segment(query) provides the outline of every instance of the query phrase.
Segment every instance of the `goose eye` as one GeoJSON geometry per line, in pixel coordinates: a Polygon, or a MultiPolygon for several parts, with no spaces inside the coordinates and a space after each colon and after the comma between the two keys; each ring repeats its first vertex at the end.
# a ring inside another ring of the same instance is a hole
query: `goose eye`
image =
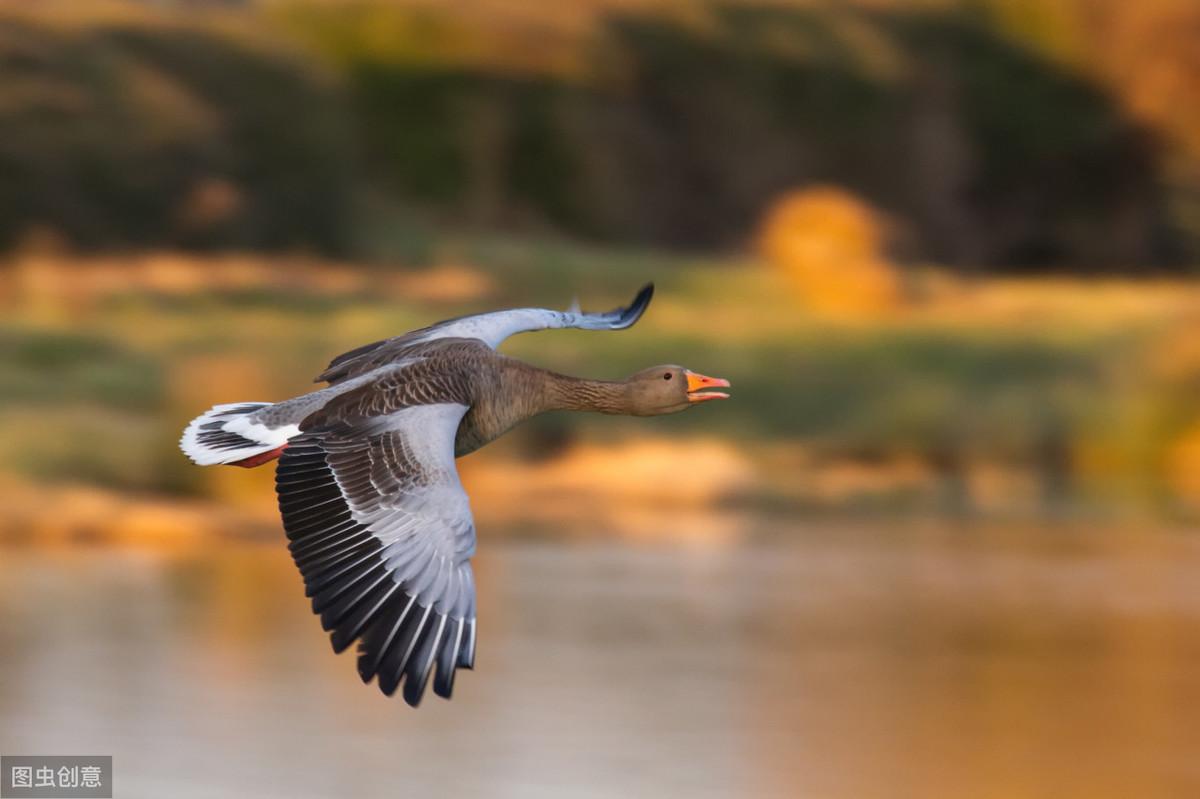
{"type": "Polygon", "coordinates": [[[671,373],[666,373],[662,376],[664,380],[670,380],[672,376],[671,373]]]}

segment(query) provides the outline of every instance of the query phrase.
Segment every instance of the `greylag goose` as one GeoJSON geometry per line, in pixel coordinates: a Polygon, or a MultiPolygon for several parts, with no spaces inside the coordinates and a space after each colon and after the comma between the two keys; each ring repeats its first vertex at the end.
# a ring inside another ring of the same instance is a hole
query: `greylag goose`
{"type": "Polygon", "coordinates": [[[697,374],[675,365],[650,367],[619,381],[588,380],[555,373],[498,353],[495,348],[514,333],[557,328],[619,330],[631,327],[646,310],[653,293],[652,283],[641,290],[629,306],[602,313],[525,308],[465,316],[354,349],[335,358],[316,380],[329,386],[277,403],[246,402],[216,406],[187,425],[179,445],[195,464],[253,467],[278,459],[275,490],[291,553],[336,653],[358,641],[358,674],[391,696],[404,681],[403,698],[412,706],[419,704],[432,670],[434,693],[450,698],[457,668],[474,668],[476,633],[475,593],[470,562],[477,539],[468,500],[455,468],[455,459],[482,447],[525,419],[550,410],[576,410],[639,416],[670,414],[728,395],[712,389],[730,386],[728,381],[697,374]]]}

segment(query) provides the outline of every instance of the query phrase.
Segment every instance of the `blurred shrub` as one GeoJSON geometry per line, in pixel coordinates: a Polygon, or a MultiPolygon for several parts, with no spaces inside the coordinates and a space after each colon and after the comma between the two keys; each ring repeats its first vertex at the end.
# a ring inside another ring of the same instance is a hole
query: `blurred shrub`
{"type": "Polygon", "coordinates": [[[550,227],[590,237],[689,249],[744,245],[771,199],[796,185],[837,183],[905,221],[928,257],[953,263],[1037,267],[1075,263],[1092,268],[1154,262],[1164,256],[1162,207],[1153,140],[1098,83],[1020,44],[987,15],[950,6],[864,10],[850,6],[698,5],[687,16],[655,13],[601,15],[587,38],[576,38],[574,62],[564,65],[559,41],[529,42],[529,28],[479,15],[378,2],[322,3],[277,3],[275,17],[347,75],[373,167],[389,189],[454,221],[513,229],[550,227]]]}
{"type": "Polygon", "coordinates": [[[887,261],[884,250],[885,234],[883,221],[875,211],[848,193],[830,186],[789,193],[776,202],[768,212],[759,235],[759,247],[765,257],[788,276],[805,302],[816,310],[838,313],[873,313],[894,306],[901,298],[901,283],[895,267],[887,261]]]}
{"type": "Polygon", "coordinates": [[[681,10],[614,11],[603,1],[567,25],[553,9],[522,14],[483,4],[433,6],[417,2],[281,0],[209,14],[174,14],[128,5],[122,13],[48,12],[5,6],[0,27],[0,247],[34,223],[49,224],[82,244],[345,248],[366,235],[387,237],[386,225],[355,221],[356,199],[366,195],[403,217],[522,232],[560,231],[593,239],[690,249],[743,247],[772,199],[797,186],[838,184],[904,223],[925,257],[953,264],[1036,269],[1055,265],[1121,269],[1200,253],[1200,154],[1190,102],[1200,84],[1187,43],[1200,21],[1183,0],[1152,0],[1148,6],[1099,0],[1094,16],[1077,0],[817,4],[684,3],[681,10]],[[1162,58],[1143,58],[1160,34],[1169,44],[1162,58]]]}
{"type": "Polygon", "coordinates": [[[354,144],[336,88],[329,76],[260,34],[199,23],[174,22],[146,13],[70,18],[25,13],[8,6],[0,17],[0,246],[12,244],[32,225],[49,225],[80,246],[167,244],[194,247],[227,246],[273,248],[299,246],[339,249],[348,244],[354,173],[354,144]]]}
{"type": "Polygon", "coordinates": [[[142,412],[156,408],[162,393],[160,366],[149,358],[133,353],[114,343],[91,336],[62,333],[36,333],[0,328],[0,401],[7,403],[29,403],[45,407],[51,404],[89,403],[108,408],[142,412]]]}
{"type": "Polygon", "coordinates": [[[1126,113],[1152,127],[1159,137],[1161,179],[1165,186],[1167,219],[1173,241],[1182,247],[1174,255],[1195,258],[1200,249],[1200,47],[1200,3],[1190,0],[982,0],[981,5],[1005,35],[1082,74],[1092,76],[1109,88],[1126,113]]]}

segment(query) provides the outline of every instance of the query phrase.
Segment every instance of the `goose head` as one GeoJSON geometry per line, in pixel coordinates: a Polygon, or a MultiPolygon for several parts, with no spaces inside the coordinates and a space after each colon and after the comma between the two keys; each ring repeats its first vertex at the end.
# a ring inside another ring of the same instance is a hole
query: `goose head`
{"type": "Polygon", "coordinates": [[[632,415],[651,416],[679,412],[702,402],[715,399],[727,399],[729,394],[711,389],[731,387],[728,380],[701,375],[678,365],[663,365],[644,369],[626,379],[632,415]]]}

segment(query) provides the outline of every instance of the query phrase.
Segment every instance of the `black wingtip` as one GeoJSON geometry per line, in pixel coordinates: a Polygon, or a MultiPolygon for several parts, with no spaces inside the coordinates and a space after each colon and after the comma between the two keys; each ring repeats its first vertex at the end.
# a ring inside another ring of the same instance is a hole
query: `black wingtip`
{"type": "Polygon", "coordinates": [[[636,323],[643,314],[650,303],[654,293],[654,285],[651,281],[641,288],[629,306],[620,310],[618,325],[621,329],[629,327],[636,323]]]}

